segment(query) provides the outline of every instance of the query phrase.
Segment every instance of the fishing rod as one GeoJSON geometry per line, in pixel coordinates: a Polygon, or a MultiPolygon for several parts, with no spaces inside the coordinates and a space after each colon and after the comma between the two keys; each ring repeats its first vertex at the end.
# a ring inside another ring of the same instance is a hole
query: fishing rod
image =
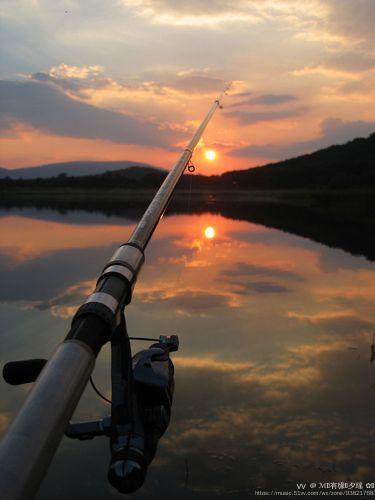
{"type": "Polygon", "coordinates": [[[111,456],[108,477],[110,483],[122,493],[131,493],[143,484],[148,467],[155,454],[158,441],[165,431],[169,422],[174,386],[173,374],[174,370],[169,353],[178,350],[178,339],[176,335],[160,336],[156,343],[132,357],[129,338],[126,328],[124,309],[130,303],[135,283],[145,259],[144,254],[149,241],[167,207],[179,180],[188,166],[194,151],[205,129],[229,88],[228,85],[214,102],[191,140],[155,195],[127,242],[117,249],[99,277],[94,291],[73,317],[70,331],[49,360],[29,360],[10,363],[4,366],[3,375],[7,383],[16,384],[35,382],[22,407],[14,419],[0,444],[0,491],[2,500],[18,500],[32,498],[37,490],[64,434],[71,438],[88,439],[101,435],[109,436],[111,456]],[[70,423],[70,419],[90,378],[99,352],[107,342],[111,342],[111,370],[112,390],[111,415],[94,422],[70,423]]]}

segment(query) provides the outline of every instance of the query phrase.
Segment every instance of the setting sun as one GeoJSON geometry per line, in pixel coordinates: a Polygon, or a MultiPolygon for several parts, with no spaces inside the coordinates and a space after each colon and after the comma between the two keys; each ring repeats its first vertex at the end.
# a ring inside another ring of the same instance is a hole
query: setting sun
{"type": "Polygon", "coordinates": [[[204,229],[204,234],[207,239],[211,239],[215,237],[216,233],[215,229],[211,226],[209,226],[204,229]]]}
{"type": "Polygon", "coordinates": [[[216,159],[216,155],[217,156],[215,151],[213,150],[207,150],[205,153],[205,158],[210,161],[212,161],[216,159]]]}

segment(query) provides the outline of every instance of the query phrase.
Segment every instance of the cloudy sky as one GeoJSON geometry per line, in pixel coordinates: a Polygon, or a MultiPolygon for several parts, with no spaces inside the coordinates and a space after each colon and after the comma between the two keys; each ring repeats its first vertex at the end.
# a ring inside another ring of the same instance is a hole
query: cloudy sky
{"type": "Polygon", "coordinates": [[[375,93],[374,0],[210,0],[176,2],[171,0],[64,0],[3,0],[1,38],[1,166],[11,168],[52,162],[78,160],[136,160],[170,168],[212,101],[227,81],[233,81],[232,90],[224,102],[224,109],[215,115],[195,156],[195,163],[200,173],[214,173],[235,168],[245,168],[307,152],[335,143],[342,143],[357,136],[367,136],[375,130],[375,113],[373,104],[375,93]],[[214,148],[219,155],[214,164],[202,158],[206,148],[214,148]]]}

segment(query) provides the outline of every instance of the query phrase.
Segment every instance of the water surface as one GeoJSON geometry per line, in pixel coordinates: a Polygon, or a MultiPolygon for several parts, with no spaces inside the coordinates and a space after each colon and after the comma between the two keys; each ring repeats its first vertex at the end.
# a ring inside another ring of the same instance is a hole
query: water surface
{"type": "MultiPolygon", "coordinates": [[[[154,499],[169,498],[250,498],[254,488],[287,488],[304,481],[373,481],[375,373],[369,356],[374,328],[375,264],[361,255],[354,256],[340,248],[332,248],[308,238],[259,224],[259,217],[229,218],[212,211],[198,214],[176,214],[164,217],[147,251],[146,262],[138,281],[132,303],[127,310],[128,334],[143,336],[178,333],[180,337],[180,351],[174,355],[176,371],[176,388],[172,420],[149,472],[145,487],[133,497],[154,499]],[[203,233],[207,225],[215,228],[215,237],[209,240],[203,233]]],[[[109,216],[100,212],[66,211],[26,208],[0,211],[1,244],[0,249],[0,291],[2,326],[0,340],[0,361],[49,356],[68,331],[70,318],[93,288],[96,278],[116,247],[125,241],[134,226],[134,214],[125,212],[109,216]]],[[[38,495],[37,500],[74,498],[89,499],[120,497],[105,481],[110,450],[104,437],[88,442],[74,442],[64,439],[38,495]]],[[[4,432],[30,387],[9,387],[1,380],[0,430],[4,432]]],[[[88,387],[73,418],[80,420],[100,417],[109,410],[88,387]]],[[[109,396],[109,348],[104,348],[98,359],[94,375],[97,384],[109,396]]],[[[144,344],[134,343],[134,351],[144,344]]]]}

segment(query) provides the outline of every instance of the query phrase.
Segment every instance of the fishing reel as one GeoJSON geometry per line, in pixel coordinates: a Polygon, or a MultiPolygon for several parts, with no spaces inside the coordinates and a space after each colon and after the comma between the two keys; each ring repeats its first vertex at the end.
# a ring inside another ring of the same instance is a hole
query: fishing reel
{"type": "MultiPolygon", "coordinates": [[[[147,470],[155,455],[159,440],[165,432],[169,424],[174,390],[174,367],[169,353],[178,350],[179,344],[177,335],[159,337],[159,341],[153,344],[149,348],[139,352],[132,357],[130,376],[127,380],[127,386],[121,389],[121,382],[113,375],[112,397],[116,397],[114,385],[118,384],[119,394],[116,404],[112,400],[111,428],[110,439],[111,457],[108,474],[108,481],[121,493],[130,493],[135,491],[143,485],[146,476],[147,470]],[[127,397],[121,401],[121,395],[125,390],[127,397]]],[[[113,357],[111,366],[115,366],[115,361],[113,357]]],[[[116,357],[116,347],[112,352],[116,357]]]]}
{"type": "MultiPolygon", "coordinates": [[[[109,437],[111,456],[108,473],[108,481],[121,493],[132,493],[142,486],[146,477],[148,467],[154,458],[159,441],[169,425],[174,388],[174,366],[169,354],[179,349],[179,340],[177,335],[166,336],[162,335],[157,339],[128,337],[124,320],[115,331],[111,343],[112,397],[110,414],[99,420],[86,422],[70,423],[65,432],[66,436],[73,439],[88,440],[100,436],[109,437]],[[130,340],[134,339],[141,340],[157,340],[152,345],[131,357],[130,340]]],[[[6,363],[2,372],[5,381],[13,385],[17,385],[35,381],[46,362],[44,358],[6,363]]],[[[105,399],[96,388],[91,379],[91,383],[98,394],[105,399]]]]}

